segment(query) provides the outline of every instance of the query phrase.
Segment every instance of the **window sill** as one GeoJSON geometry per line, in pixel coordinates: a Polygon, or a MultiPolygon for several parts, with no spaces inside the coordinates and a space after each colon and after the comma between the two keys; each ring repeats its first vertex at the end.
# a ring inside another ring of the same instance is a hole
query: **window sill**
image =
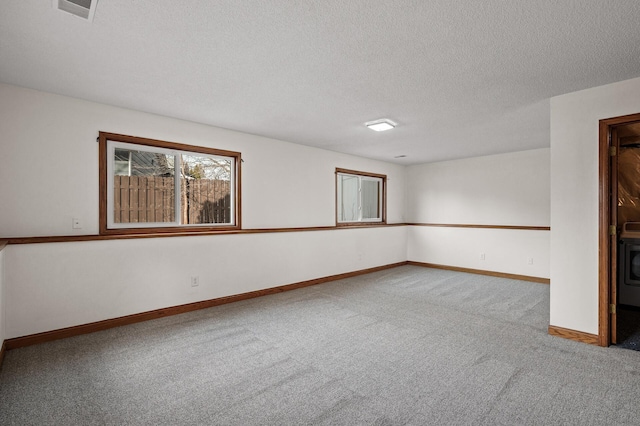
{"type": "Polygon", "coordinates": [[[338,223],[337,222],[336,227],[368,227],[383,226],[387,226],[386,222],[341,222],[343,223],[338,223]]]}
{"type": "Polygon", "coordinates": [[[188,235],[192,235],[225,233],[233,231],[240,231],[242,227],[234,225],[221,225],[219,226],[186,226],[182,227],[170,226],[165,227],[127,228],[101,229],[99,234],[102,236],[118,236],[135,235],[139,236],[146,235],[164,235],[177,234],[181,236],[188,235]]]}

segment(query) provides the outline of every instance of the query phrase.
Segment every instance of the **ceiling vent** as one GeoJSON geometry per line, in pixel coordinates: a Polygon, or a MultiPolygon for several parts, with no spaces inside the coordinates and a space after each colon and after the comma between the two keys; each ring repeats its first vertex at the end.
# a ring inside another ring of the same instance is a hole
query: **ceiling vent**
{"type": "Polygon", "coordinates": [[[54,8],[74,15],[89,21],[92,22],[98,0],[52,0],[52,4],[54,8]]]}

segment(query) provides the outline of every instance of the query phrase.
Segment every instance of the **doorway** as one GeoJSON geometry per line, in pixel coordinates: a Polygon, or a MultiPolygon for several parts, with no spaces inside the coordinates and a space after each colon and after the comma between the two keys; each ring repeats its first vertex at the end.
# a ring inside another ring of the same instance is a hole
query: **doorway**
{"type": "Polygon", "coordinates": [[[640,113],[600,121],[600,156],[599,171],[600,189],[599,252],[599,345],[604,346],[626,343],[630,336],[638,332],[638,345],[640,350],[640,280],[635,280],[637,272],[640,277],[640,252],[634,249],[640,247],[640,113]]]}

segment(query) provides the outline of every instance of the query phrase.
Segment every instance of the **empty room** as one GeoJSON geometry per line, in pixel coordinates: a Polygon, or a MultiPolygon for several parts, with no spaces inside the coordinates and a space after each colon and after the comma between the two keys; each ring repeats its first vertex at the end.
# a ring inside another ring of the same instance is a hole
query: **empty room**
{"type": "Polygon", "coordinates": [[[638,424],[640,375],[640,3],[636,1],[317,1],[19,0],[0,4],[0,425],[213,425],[638,424]]]}

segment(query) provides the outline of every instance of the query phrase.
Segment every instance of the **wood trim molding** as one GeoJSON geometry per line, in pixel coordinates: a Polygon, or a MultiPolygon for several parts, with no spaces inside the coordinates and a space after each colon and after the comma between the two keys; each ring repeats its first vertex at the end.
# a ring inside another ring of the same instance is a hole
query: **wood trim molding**
{"type": "Polygon", "coordinates": [[[604,122],[611,126],[618,125],[629,124],[635,122],[640,122],[640,113],[633,113],[635,114],[630,114],[616,117],[612,117],[607,119],[600,120],[601,123],[604,122]]]}
{"type": "Polygon", "coordinates": [[[579,342],[584,343],[595,345],[600,345],[600,337],[597,335],[564,328],[550,325],[548,328],[548,334],[554,336],[579,342]]]}
{"type": "MultiPolygon", "coordinates": [[[[598,344],[602,346],[608,346],[610,339],[610,318],[609,314],[610,294],[610,257],[611,251],[609,231],[610,215],[610,202],[609,198],[610,178],[610,156],[609,151],[611,142],[609,137],[610,133],[610,124],[605,120],[599,121],[599,185],[598,189],[599,199],[598,258],[598,344]]],[[[552,334],[551,326],[548,334],[552,334]]],[[[566,337],[558,334],[555,334],[561,337],[566,337]]]]}
{"type": "Polygon", "coordinates": [[[336,227],[350,227],[369,226],[373,224],[387,224],[387,175],[374,173],[364,172],[340,168],[335,168],[335,219],[336,227]],[[382,216],[380,222],[338,222],[338,209],[339,205],[338,194],[338,174],[340,173],[370,177],[382,179],[382,216]]]}
{"type": "Polygon", "coordinates": [[[99,235],[148,234],[170,233],[187,234],[218,232],[228,230],[241,230],[241,165],[242,161],[240,152],[231,151],[158,140],[104,132],[100,131],[98,137],[99,149],[99,235]],[[125,228],[110,229],[107,225],[107,216],[108,198],[107,187],[108,183],[107,168],[108,157],[107,150],[108,141],[120,142],[179,151],[193,152],[202,154],[217,155],[232,158],[234,162],[235,179],[234,196],[234,223],[229,225],[203,226],[180,226],[125,228]]]}
{"type": "Polygon", "coordinates": [[[136,323],[189,312],[235,302],[288,291],[379,271],[406,265],[406,261],[391,264],[309,280],[291,284],[203,301],[159,309],[80,325],[5,340],[6,350],[14,349],[94,332],[136,323]]]}
{"type": "Polygon", "coordinates": [[[2,343],[0,346],[0,369],[1,369],[3,362],[6,350],[7,350],[5,341],[2,341],[2,343]]]}
{"type": "Polygon", "coordinates": [[[508,225],[493,225],[471,224],[451,224],[429,223],[407,223],[408,226],[438,227],[466,228],[485,229],[494,229],[517,230],[527,230],[546,231],[550,231],[551,228],[546,226],[530,226],[508,225]]]}
{"type": "Polygon", "coordinates": [[[0,240],[0,251],[2,251],[9,243],[9,241],[7,240],[0,240]]]}
{"type": "Polygon", "coordinates": [[[373,173],[353,170],[340,168],[336,168],[336,174],[341,173],[357,175],[366,176],[370,177],[381,178],[386,181],[387,177],[386,175],[382,174],[373,173]]]}
{"type": "Polygon", "coordinates": [[[598,345],[605,347],[611,343],[612,331],[611,317],[609,311],[609,306],[612,302],[612,288],[615,288],[615,283],[612,283],[612,251],[617,249],[611,245],[614,238],[609,233],[609,226],[613,223],[611,215],[614,201],[610,199],[611,176],[610,163],[610,148],[616,146],[616,141],[611,141],[611,131],[617,126],[628,124],[635,122],[640,122],[640,113],[599,120],[599,159],[598,163],[599,183],[598,191],[599,197],[598,268],[598,345]]]}
{"type": "Polygon", "coordinates": [[[407,261],[408,265],[420,266],[430,268],[446,270],[476,274],[496,277],[520,280],[544,284],[550,284],[550,279],[545,278],[522,275],[475,269],[460,267],[437,264],[411,261],[407,261]]]}
{"type": "Polygon", "coordinates": [[[26,244],[68,242],[95,241],[127,239],[177,237],[209,235],[252,234],[293,232],[300,232],[334,230],[366,228],[410,226],[443,227],[473,228],[486,229],[527,230],[538,230],[549,231],[551,227],[529,226],[491,225],[442,224],[416,223],[364,223],[359,225],[344,226],[297,227],[287,228],[262,228],[204,232],[194,233],[162,233],[110,235],[101,235],[97,234],[81,235],[45,236],[25,237],[8,237],[0,240],[0,251],[6,244],[26,244]]]}
{"type": "Polygon", "coordinates": [[[330,226],[318,227],[271,228],[263,228],[205,232],[195,233],[169,233],[147,234],[98,235],[97,234],[85,235],[50,236],[28,237],[12,237],[2,240],[9,244],[26,244],[47,243],[70,242],[93,241],[150,238],[183,237],[190,236],[248,234],[281,233],[286,232],[303,232],[316,231],[339,230],[361,228],[396,227],[407,225],[403,223],[387,224],[375,223],[377,224],[365,224],[355,227],[330,226]]]}

